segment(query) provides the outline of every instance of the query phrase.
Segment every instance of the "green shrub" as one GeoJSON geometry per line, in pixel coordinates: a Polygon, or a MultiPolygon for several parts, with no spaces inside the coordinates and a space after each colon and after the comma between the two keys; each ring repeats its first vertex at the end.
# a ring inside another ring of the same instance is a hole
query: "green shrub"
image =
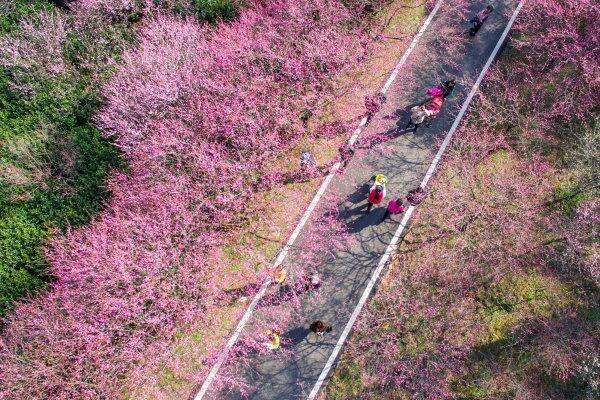
{"type": "Polygon", "coordinates": [[[36,13],[42,9],[51,9],[52,7],[50,3],[46,0],[3,0],[0,4],[0,35],[5,34],[15,29],[18,25],[19,20],[29,15],[36,13]]]}
{"type": "Polygon", "coordinates": [[[49,233],[38,221],[24,210],[17,209],[4,214],[0,220],[0,316],[2,316],[13,301],[37,289],[43,285],[46,267],[46,263],[41,245],[49,233]]]}
{"type": "MultiPolygon", "coordinates": [[[[101,104],[98,91],[102,80],[108,78],[112,69],[105,60],[117,57],[123,48],[133,37],[127,23],[104,24],[90,21],[83,35],[68,33],[62,47],[62,55],[69,67],[64,74],[49,76],[33,74],[18,77],[8,68],[0,69],[0,317],[6,313],[14,301],[41,288],[50,278],[43,248],[52,230],[80,226],[86,223],[99,212],[108,195],[105,181],[111,170],[121,165],[118,150],[91,124],[91,118],[101,104]],[[33,90],[25,95],[14,89],[13,82],[19,85],[25,84],[33,90]]],[[[0,10],[7,9],[9,14],[0,16],[0,35],[19,35],[18,19],[40,10],[41,6],[34,8],[34,2],[14,0],[7,5],[0,5],[0,10]]]]}
{"type": "Polygon", "coordinates": [[[554,197],[558,202],[558,205],[563,213],[569,217],[573,217],[577,208],[587,197],[587,193],[581,190],[580,186],[576,183],[571,181],[561,181],[555,190],[554,197]]]}
{"type": "Polygon", "coordinates": [[[230,21],[236,18],[238,14],[238,3],[233,0],[193,0],[195,12],[199,19],[213,24],[219,21],[230,21]]]}
{"type": "Polygon", "coordinates": [[[49,229],[83,225],[99,211],[102,203],[108,194],[104,182],[111,169],[119,166],[119,154],[115,147],[101,137],[100,132],[90,124],[90,117],[96,105],[85,92],[72,87],[68,97],[56,98],[46,92],[25,103],[6,91],[0,94],[0,103],[9,105],[0,116],[0,121],[5,128],[0,128],[0,139],[7,144],[0,152],[0,165],[7,169],[0,185],[0,202],[3,211],[0,216],[0,272],[3,276],[4,287],[0,287],[0,316],[9,300],[13,300],[39,287],[42,280],[46,279],[46,263],[41,249],[48,234],[49,229]],[[24,176],[20,179],[15,179],[14,175],[17,170],[24,176]],[[38,133],[42,126],[51,128],[44,129],[45,135],[38,133]],[[19,281],[10,283],[14,278],[19,281]]]}

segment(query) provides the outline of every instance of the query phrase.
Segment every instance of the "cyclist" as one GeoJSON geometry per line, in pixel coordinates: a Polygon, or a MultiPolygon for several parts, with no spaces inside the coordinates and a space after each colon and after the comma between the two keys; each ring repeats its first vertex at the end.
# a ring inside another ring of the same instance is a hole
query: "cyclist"
{"type": "Polygon", "coordinates": [[[432,97],[421,104],[413,107],[410,110],[411,113],[409,121],[405,128],[408,129],[413,125],[415,130],[424,122],[426,118],[434,118],[440,112],[444,102],[445,96],[445,92],[443,88],[435,87],[428,89],[427,93],[432,96],[432,97]]]}

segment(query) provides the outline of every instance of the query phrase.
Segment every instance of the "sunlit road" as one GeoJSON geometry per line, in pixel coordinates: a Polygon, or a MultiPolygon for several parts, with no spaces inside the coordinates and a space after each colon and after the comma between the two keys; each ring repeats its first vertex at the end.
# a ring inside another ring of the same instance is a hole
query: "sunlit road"
{"type": "MultiPolygon", "coordinates": [[[[496,10],[475,38],[470,40],[463,51],[457,53],[454,60],[440,53],[434,58],[443,59],[444,63],[429,63],[418,71],[415,79],[409,79],[401,72],[389,89],[385,105],[364,130],[363,136],[375,132],[390,134],[394,138],[383,144],[358,152],[348,165],[347,172],[336,178],[329,189],[341,194],[345,200],[341,205],[344,217],[349,225],[352,237],[348,247],[322,263],[323,283],[318,297],[306,298],[294,325],[288,326],[283,335],[294,343],[287,348],[294,354],[288,358],[257,356],[250,367],[246,368],[247,380],[257,387],[245,398],[236,392],[210,393],[205,398],[280,400],[306,398],[320,375],[346,323],[398,225],[398,218],[379,224],[385,207],[379,207],[366,216],[363,208],[366,199],[365,184],[373,173],[385,173],[389,179],[387,200],[398,195],[402,196],[420,183],[437,149],[437,139],[444,136],[454,121],[458,110],[501,35],[517,3],[507,2],[510,6],[497,3],[496,10]],[[408,116],[406,111],[409,106],[424,99],[424,89],[448,78],[456,78],[457,86],[438,118],[427,126],[420,127],[416,133],[404,131],[408,116]],[[303,339],[306,326],[317,318],[333,323],[333,331],[316,344],[303,339]]],[[[427,30],[434,33],[440,29],[439,25],[453,21],[467,26],[466,22],[447,17],[443,5],[427,30]]],[[[442,52],[431,42],[431,37],[423,37],[411,57],[418,57],[426,52],[442,52]]],[[[291,254],[285,261],[285,265],[296,262],[291,254]]],[[[483,3],[477,2],[472,11],[480,10],[483,3]]],[[[260,307],[252,318],[260,317],[260,307]]]]}

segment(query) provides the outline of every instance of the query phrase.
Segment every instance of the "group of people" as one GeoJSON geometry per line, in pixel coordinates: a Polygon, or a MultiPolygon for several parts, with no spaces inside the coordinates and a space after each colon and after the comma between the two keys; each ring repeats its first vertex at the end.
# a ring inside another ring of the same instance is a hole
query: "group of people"
{"type": "MultiPolygon", "coordinates": [[[[384,174],[375,174],[371,179],[372,184],[369,190],[369,194],[367,200],[367,213],[370,213],[373,207],[381,204],[386,196],[388,179],[384,174]]],[[[381,222],[385,221],[389,216],[400,214],[406,211],[407,207],[404,202],[399,196],[390,200],[384,213],[381,222]]],[[[274,329],[266,331],[266,338],[265,347],[270,350],[275,350],[281,348],[281,332],[274,329]]],[[[409,191],[406,197],[406,202],[411,205],[416,206],[425,198],[425,192],[420,186],[409,191]]],[[[316,320],[309,325],[309,331],[318,336],[322,336],[326,333],[331,332],[332,326],[320,320],[316,320]]],[[[271,282],[279,287],[284,286],[287,278],[287,269],[282,268],[271,271],[271,282]]],[[[321,284],[321,278],[317,272],[314,272],[307,280],[304,286],[305,290],[311,290],[319,288],[321,284]]]]}
{"type": "Polygon", "coordinates": [[[438,115],[441,110],[445,100],[453,91],[456,83],[454,79],[450,79],[437,86],[428,89],[426,92],[429,97],[423,102],[415,106],[410,109],[410,118],[408,123],[405,128],[407,130],[412,127],[416,130],[426,119],[433,118],[438,115]]]}
{"type": "MultiPolygon", "coordinates": [[[[384,174],[378,174],[371,177],[372,186],[370,187],[367,202],[367,213],[370,213],[373,207],[381,204],[386,196],[386,188],[388,180],[384,174]]],[[[388,218],[393,215],[401,214],[406,211],[407,207],[401,197],[396,197],[389,201],[386,209],[381,220],[382,223],[388,218]]],[[[424,189],[420,186],[410,190],[406,197],[406,203],[416,207],[424,198],[425,194],[424,189]]]]}
{"type": "MultiPolygon", "coordinates": [[[[451,94],[455,85],[455,79],[450,79],[437,86],[428,89],[426,93],[430,96],[426,101],[411,109],[412,113],[411,120],[408,127],[412,124],[416,127],[427,117],[435,116],[440,112],[445,98],[451,94]]],[[[370,213],[373,207],[381,204],[386,197],[388,179],[386,175],[380,173],[372,176],[365,212],[370,213]]],[[[389,201],[386,209],[380,221],[383,222],[393,215],[401,214],[408,209],[401,197],[395,197],[389,201]]],[[[275,350],[281,348],[281,332],[272,328],[266,332],[266,338],[265,347],[270,350],[275,350]]],[[[302,172],[316,169],[316,161],[314,155],[307,150],[302,150],[300,158],[300,165],[302,172]]],[[[331,331],[332,327],[321,320],[317,320],[309,325],[309,331],[319,336],[331,331]]],[[[419,187],[409,191],[406,197],[406,202],[412,205],[417,205],[424,197],[423,188],[419,187]]],[[[272,283],[281,287],[286,283],[287,271],[284,267],[272,272],[271,277],[272,283]]],[[[313,273],[305,286],[307,290],[318,288],[322,284],[318,273],[313,273]]]]}
{"type": "MultiPolygon", "coordinates": [[[[411,109],[412,113],[408,128],[412,123],[416,128],[427,117],[435,116],[440,112],[445,98],[451,94],[455,85],[455,79],[450,79],[437,86],[428,89],[426,93],[430,96],[426,101],[411,109]]],[[[377,174],[371,177],[371,185],[367,199],[366,212],[370,213],[373,207],[381,204],[386,197],[388,178],[383,174],[377,174]]],[[[386,209],[380,221],[383,222],[393,215],[401,214],[408,209],[401,197],[395,197],[389,201],[386,209]]],[[[266,332],[267,339],[265,343],[266,349],[275,350],[281,348],[281,332],[272,328],[266,332]]],[[[316,161],[314,156],[309,150],[302,150],[300,157],[300,166],[302,171],[310,171],[316,169],[316,161]]],[[[309,327],[310,332],[320,336],[332,330],[332,326],[320,320],[315,320],[309,327]]],[[[409,191],[406,197],[406,202],[412,205],[417,205],[424,197],[423,188],[419,187],[409,191]]],[[[270,281],[279,286],[283,286],[287,276],[287,270],[283,268],[272,272],[270,281]]],[[[307,290],[320,287],[321,280],[318,274],[314,272],[306,285],[307,290]]]]}
{"type": "MultiPolygon", "coordinates": [[[[385,197],[387,192],[386,188],[388,179],[384,174],[378,174],[371,177],[372,186],[370,187],[367,202],[367,213],[370,213],[374,205],[376,206],[382,203],[385,197]]],[[[405,211],[406,208],[400,198],[395,198],[390,201],[381,221],[382,222],[391,215],[399,214],[405,211]]]]}
{"type": "MultiPolygon", "coordinates": [[[[266,340],[264,344],[267,349],[274,350],[281,348],[281,332],[275,329],[271,329],[266,332],[266,340]]],[[[271,272],[270,276],[272,284],[276,285],[280,290],[286,283],[287,273],[287,269],[283,268],[279,268],[271,272]]],[[[320,320],[315,320],[309,327],[309,331],[319,336],[323,335],[326,333],[331,332],[332,326],[320,320]]],[[[318,273],[314,272],[307,280],[304,285],[304,289],[305,291],[317,289],[321,286],[321,278],[318,273]]]]}
{"type": "MultiPolygon", "coordinates": [[[[440,113],[445,100],[453,91],[456,83],[454,79],[444,81],[438,85],[427,89],[426,93],[429,97],[425,101],[411,108],[410,119],[405,129],[407,130],[413,126],[415,131],[426,119],[433,118],[440,113]]],[[[371,177],[371,184],[368,195],[366,212],[370,213],[374,206],[380,205],[386,197],[388,178],[383,174],[377,174],[371,177]]],[[[407,207],[402,198],[396,197],[389,201],[386,209],[380,221],[383,222],[392,216],[404,213],[407,207]]],[[[477,33],[485,21],[494,10],[493,6],[489,5],[478,13],[469,21],[472,25],[469,30],[469,34],[473,36],[477,33]]],[[[409,191],[406,197],[406,203],[416,207],[424,198],[425,193],[422,187],[418,187],[409,191]]],[[[271,350],[275,350],[281,347],[281,333],[276,330],[268,330],[266,347],[271,350]]],[[[304,171],[316,168],[316,162],[314,156],[308,150],[303,150],[300,159],[301,169],[304,171]]],[[[319,336],[332,331],[332,326],[320,320],[315,320],[309,327],[309,331],[319,336]]],[[[272,274],[272,282],[282,286],[286,278],[286,272],[284,268],[272,274]]],[[[310,277],[307,289],[320,287],[321,278],[315,273],[310,277]]]]}
{"type": "MultiPolygon", "coordinates": [[[[444,101],[453,91],[455,84],[455,80],[451,79],[442,83],[441,85],[428,89],[427,93],[430,97],[424,102],[411,108],[409,121],[405,129],[407,130],[412,127],[416,130],[426,119],[433,118],[441,111],[444,101]]],[[[469,33],[472,37],[477,33],[494,10],[493,5],[488,5],[468,21],[472,25],[469,29],[469,33]]]]}
{"type": "MultiPolygon", "coordinates": [[[[281,346],[281,332],[277,330],[268,330],[266,336],[267,340],[265,343],[265,347],[270,350],[278,350],[281,346]]],[[[310,324],[309,329],[310,332],[319,337],[323,336],[324,334],[332,331],[332,326],[320,320],[316,320],[310,324]]]]}

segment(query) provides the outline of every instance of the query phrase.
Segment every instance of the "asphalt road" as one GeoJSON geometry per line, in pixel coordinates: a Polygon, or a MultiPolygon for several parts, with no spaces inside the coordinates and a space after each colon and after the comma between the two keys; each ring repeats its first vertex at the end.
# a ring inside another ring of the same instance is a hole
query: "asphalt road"
{"type": "MultiPolygon", "coordinates": [[[[497,1],[495,11],[479,32],[454,59],[449,59],[432,40],[421,40],[411,58],[436,55],[445,63],[430,63],[414,73],[417,79],[409,79],[401,72],[388,91],[386,104],[363,131],[363,136],[376,132],[392,135],[392,140],[358,153],[349,163],[345,175],[335,178],[330,188],[345,199],[341,207],[352,236],[349,247],[323,262],[322,269],[323,283],[317,296],[308,293],[293,326],[289,326],[283,335],[295,342],[287,348],[292,353],[290,357],[257,356],[244,370],[248,381],[256,386],[247,396],[231,391],[209,394],[208,398],[271,400],[281,400],[305,398],[314,385],[359,298],[398,226],[399,218],[379,223],[385,208],[380,206],[366,216],[363,209],[366,196],[364,185],[374,173],[384,173],[389,177],[387,201],[397,195],[402,196],[421,182],[437,148],[437,139],[443,137],[455,119],[458,110],[497,42],[516,4],[509,1],[504,3],[497,1]],[[406,111],[409,106],[424,99],[424,89],[452,77],[458,81],[453,94],[447,101],[442,112],[435,121],[413,133],[402,130],[408,119],[406,111]],[[303,338],[307,326],[317,318],[333,324],[333,331],[317,343],[310,343],[303,338]]],[[[441,30],[440,24],[457,23],[468,29],[467,23],[445,14],[443,5],[427,30],[432,33],[441,30]]],[[[484,2],[474,2],[473,12],[484,7],[484,2]]],[[[283,264],[289,265],[296,261],[291,253],[283,264]]],[[[260,307],[252,318],[260,318],[260,307]]]]}

